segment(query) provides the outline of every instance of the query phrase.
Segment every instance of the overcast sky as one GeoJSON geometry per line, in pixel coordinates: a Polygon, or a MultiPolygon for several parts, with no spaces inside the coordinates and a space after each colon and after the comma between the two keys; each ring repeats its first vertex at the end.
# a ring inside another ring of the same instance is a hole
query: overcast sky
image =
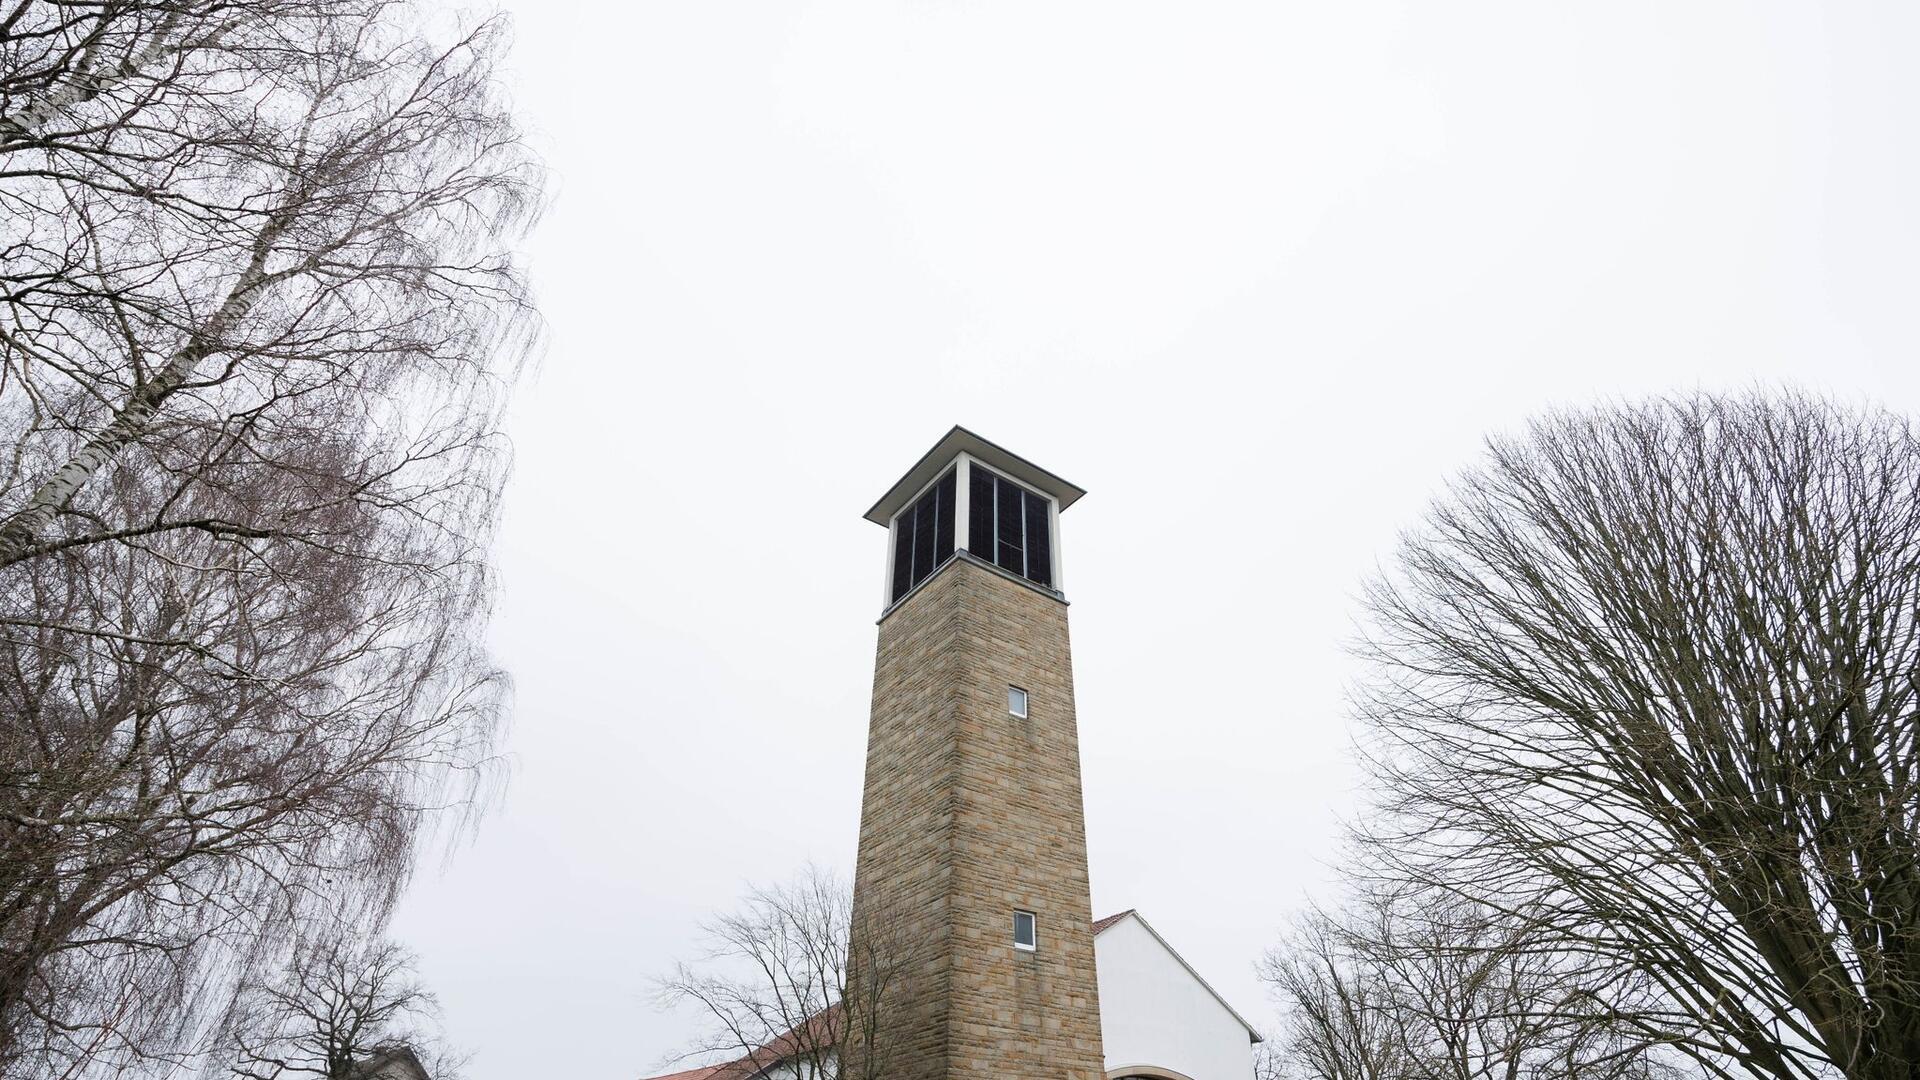
{"type": "Polygon", "coordinates": [[[783,881],[810,860],[851,873],[886,536],[859,516],[947,427],[960,422],[1090,490],[1063,519],[1096,916],[1135,906],[1256,1024],[1274,1013],[1251,967],[1337,860],[1337,821],[1354,800],[1345,691],[1359,584],[1484,438],[1549,407],[1664,391],[1787,383],[1920,413],[1919,4],[1891,3],[1214,2],[525,0],[516,9],[515,91],[554,176],[554,206],[528,247],[551,339],[511,418],[518,460],[502,536],[497,652],[517,681],[509,795],[475,842],[421,873],[395,930],[419,950],[477,1080],[646,1076],[690,1036],[690,1017],[656,1011],[648,980],[698,950],[695,926],[755,881],[783,881]]]}

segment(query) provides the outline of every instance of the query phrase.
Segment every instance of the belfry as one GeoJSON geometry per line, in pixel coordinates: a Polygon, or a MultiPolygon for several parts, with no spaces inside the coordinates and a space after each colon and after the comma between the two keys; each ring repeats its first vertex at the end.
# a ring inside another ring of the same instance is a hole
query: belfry
{"type": "MultiPolygon", "coordinates": [[[[887,976],[869,1024],[853,1023],[843,1045],[847,1077],[882,1075],[891,1080],[1101,1080],[1104,1065],[1059,516],[1085,493],[1058,476],[957,426],[920,459],[865,515],[889,530],[886,588],[879,625],[854,895],[854,949],[882,938],[909,946],[909,961],[887,976]]],[[[853,981],[874,977],[854,964],[853,981]]]]}

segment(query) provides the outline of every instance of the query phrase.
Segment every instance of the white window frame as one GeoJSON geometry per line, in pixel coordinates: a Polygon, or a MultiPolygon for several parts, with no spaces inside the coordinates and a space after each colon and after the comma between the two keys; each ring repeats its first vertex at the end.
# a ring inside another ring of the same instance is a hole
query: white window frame
{"type": "Polygon", "coordinates": [[[1031,911],[1016,909],[1013,913],[1013,940],[1014,948],[1019,951],[1036,952],[1038,939],[1037,922],[1037,913],[1031,911]],[[1032,941],[1028,943],[1021,943],[1018,936],[1020,916],[1025,916],[1030,924],[1032,941]]]}
{"type": "Polygon", "coordinates": [[[1011,716],[1021,719],[1028,719],[1030,714],[1030,694],[1026,689],[1009,683],[1008,690],[1008,711],[1011,716]],[[1020,708],[1016,711],[1013,706],[1013,695],[1017,692],[1019,696],[1020,708]]]}

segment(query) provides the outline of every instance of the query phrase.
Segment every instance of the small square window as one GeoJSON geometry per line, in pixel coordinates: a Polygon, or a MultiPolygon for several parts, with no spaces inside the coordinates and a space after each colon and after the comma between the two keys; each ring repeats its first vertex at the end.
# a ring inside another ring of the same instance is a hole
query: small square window
{"type": "Polygon", "coordinates": [[[1011,715],[1018,718],[1026,718],[1028,714],[1028,694],[1023,688],[1008,686],[1008,708],[1011,715]]]}
{"type": "Polygon", "coordinates": [[[1014,948],[1026,951],[1035,951],[1037,947],[1036,934],[1036,916],[1032,912],[1016,911],[1013,915],[1013,926],[1014,948]]]}

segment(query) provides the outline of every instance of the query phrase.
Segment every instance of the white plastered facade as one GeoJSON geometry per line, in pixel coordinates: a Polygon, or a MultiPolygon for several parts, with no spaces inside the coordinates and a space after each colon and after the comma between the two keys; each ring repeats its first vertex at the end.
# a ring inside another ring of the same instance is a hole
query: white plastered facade
{"type": "Polygon", "coordinates": [[[1253,1080],[1253,1030],[1137,913],[1128,912],[1104,927],[1094,940],[1103,1043],[1108,1077],[1148,1076],[1170,1080],[1253,1080]]]}

